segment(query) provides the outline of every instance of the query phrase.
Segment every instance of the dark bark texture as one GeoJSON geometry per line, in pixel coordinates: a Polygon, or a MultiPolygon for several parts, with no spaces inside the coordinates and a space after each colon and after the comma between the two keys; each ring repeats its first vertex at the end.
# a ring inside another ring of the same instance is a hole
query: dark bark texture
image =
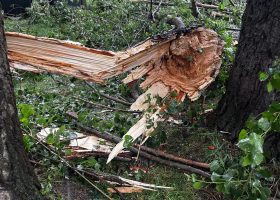
{"type": "Polygon", "coordinates": [[[40,186],[26,153],[23,142],[23,138],[18,117],[14,92],[14,88],[7,56],[7,48],[2,17],[0,12],[0,199],[25,200],[38,200],[44,199],[39,190],[40,186]]]}
{"type": "Polygon", "coordinates": [[[229,137],[234,143],[237,139],[239,133],[244,126],[251,112],[254,116],[268,109],[271,102],[280,100],[280,96],[279,92],[273,91],[268,94],[266,86],[268,81],[260,82],[258,78],[258,74],[260,71],[265,72],[271,67],[276,55],[280,56],[280,0],[249,0],[247,3],[246,9],[242,19],[242,24],[239,42],[234,62],[226,88],[226,92],[219,103],[214,116],[209,117],[209,126],[217,124],[217,129],[220,130],[229,132],[229,137]]]}

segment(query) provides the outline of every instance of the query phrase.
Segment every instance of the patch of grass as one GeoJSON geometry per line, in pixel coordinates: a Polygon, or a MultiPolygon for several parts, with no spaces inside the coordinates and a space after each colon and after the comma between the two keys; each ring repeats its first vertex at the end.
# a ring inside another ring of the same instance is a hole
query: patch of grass
{"type": "Polygon", "coordinates": [[[157,165],[157,166],[152,168],[144,177],[141,181],[147,183],[163,186],[173,187],[173,189],[157,189],[157,191],[151,191],[145,190],[141,193],[134,193],[126,196],[130,199],[144,200],[148,199],[159,200],[163,199],[174,200],[185,200],[186,198],[189,200],[197,200],[201,199],[198,194],[196,190],[192,187],[192,182],[188,181],[188,177],[184,173],[183,171],[161,165],[157,165]]]}

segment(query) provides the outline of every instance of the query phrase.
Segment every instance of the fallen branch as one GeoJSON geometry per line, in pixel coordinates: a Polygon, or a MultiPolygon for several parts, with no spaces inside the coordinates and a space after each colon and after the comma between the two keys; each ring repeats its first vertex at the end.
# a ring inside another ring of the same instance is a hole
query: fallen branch
{"type": "MultiPolygon", "coordinates": [[[[73,168],[66,160],[61,157],[56,153],[50,149],[44,144],[42,144],[44,143],[36,138],[37,137],[32,136],[30,136],[38,142],[46,149],[51,153],[56,156],[64,163],[68,166],[68,167],[73,168]]],[[[75,168],[74,171],[84,179],[92,186],[105,196],[107,199],[112,200],[111,198],[100,189],[96,186],[83,175],[77,170],[75,168]]]]}
{"type": "Polygon", "coordinates": [[[137,111],[127,110],[119,109],[107,106],[100,104],[94,103],[78,97],[73,96],[69,96],[69,97],[83,101],[92,105],[93,105],[109,109],[122,112],[135,113],[142,113],[142,111],[137,111]]]}
{"type": "Polygon", "coordinates": [[[141,145],[135,144],[134,145],[135,148],[139,148],[139,146],[141,150],[152,154],[166,158],[170,160],[178,161],[178,162],[186,164],[203,168],[208,169],[210,169],[210,165],[206,163],[203,163],[190,160],[183,158],[178,157],[171,154],[165,153],[163,151],[157,150],[144,146],[140,146],[141,145]]]}
{"type": "MultiPolygon", "coordinates": [[[[166,160],[163,159],[152,155],[137,149],[138,148],[132,147],[127,148],[132,152],[137,154],[138,152],[140,156],[141,156],[157,162],[171,167],[178,168],[184,170],[200,175],[209,179],[211,178],[211,175],[210,174],[199,169],[194,168],[189,166],[174,162],[166,160]]],[[[122,139],[107,132],[104,132],[102,133],[97,130],[93,129],[89,127],[84,126],[79,122],[76,121],[76,125],[80,127],[89,133],[94,135],[112,142],[118,143],[123,140],[122,139]]],[[[77,120],[77,119],[73,113],[68,113],[67,111],[66,115],[77,120]]]]}
{"type": "Polygon", "coordinates": [[[240,31],[242,29],[238,28],[225,28],[228,30],[236,31],[240,31]]]}
{"type": "Polygon", "coordinates": [[[155,15],[158,11],[162,3],[162,0],[161,0],[158,5],[154,12],[152,12],[152,17],[154,23],[155,21],[155,15]]]}
{"type": "Polygon", "coordinates": [[[235,5],[232,0],[229,0],[232,6],[235,7],[235,5]]]}
{"type": "Polygon", "coordinates": [[[159,5],[160,4],[163,6],[175,6],[175,4],[171,3],[157,2],[144,0],[144,1],[135,0],[131,0],[131,2],[139,2],[147,4],[159,5]]]}
{"type": "Polygon", "coordinates": [[[97,93],[106,98],[114,101],[125,105],[130,106],[133,104],[116,98],[110,96],[99,92],[96,90],[94,86],[93,86],[88,82],[84,80],[85,83],[92,89],[93,89],[93,91],[97,93]]]}
{"type": "Polygon", "coordinates": [[[44,164],[33,160],[29,160],[30,163],[31,161],[31,163],[43,166],[48,167],[52,167],[50,165],[44,164]]]}

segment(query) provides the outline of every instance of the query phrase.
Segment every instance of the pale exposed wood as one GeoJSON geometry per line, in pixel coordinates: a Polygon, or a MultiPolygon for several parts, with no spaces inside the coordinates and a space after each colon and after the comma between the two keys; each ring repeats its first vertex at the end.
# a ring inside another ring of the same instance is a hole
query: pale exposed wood
{"type": "Polygon", "coordinates": [[[14,62],[10,62],[10,67],[14,69],[20,69],[25,71],[29,71],[35,74],[40,73],[44,72],[42,71],[44,70],[41,70],[33,66],[25,64],[24,65],[20,63],[14,62]]]}
{"type": "Polygon", "coordinates": [[[8,47],[8,57],[10,62],[21,62],[22,65],[26,64],[29,65],[34,66],[38,69],[55,73],[71,76],[90,81],[98,82],[104,84],[105,82],[98,74],[106,70],[114,65],[115,53],[86,48],[77,43],[48,38],[41,38],[23,34],[6,32],[7,43],[8,47]]]}
{"type": "MultiPolygon", "coordinates": [[[[138,192],[142,192],[143,189],[142,188],[134,187],[116,187],[117,190],[121,193],[129,193],[138,192]]],[[[110,193],[116,193],[116,191],[112,188],[107,188],[110,193]]]]}

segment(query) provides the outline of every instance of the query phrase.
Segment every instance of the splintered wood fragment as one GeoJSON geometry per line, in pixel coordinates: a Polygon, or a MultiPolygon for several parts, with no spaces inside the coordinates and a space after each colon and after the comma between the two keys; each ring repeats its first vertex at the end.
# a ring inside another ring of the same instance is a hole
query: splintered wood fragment
{"type": "MultiPolygon", "coordinates": [[[[116,187],[117,190],[121,193],[131,193],[136,192],[140,193],[144,190],[142,188],[134,187],[116,187]]],[[[116,193],[116,191],[112,188],[107,188],[110,193],[116,193]]]]}
{"type": "Polygon", "coordinates": [[[8,49],[8,57],[11,64],[17,62],[23,64],[21,65],[33,66],[37,69],[74,77],[103,84],[107,83],[101,78],[99,74],[107,70],[114,65],[115,53],[106,51],[103,51],[87,48],[78,43],[74,43],[70,41],[65,41],[49,38],[36,37],[24,34],[6,32],[6,36],[8,49]]]}

